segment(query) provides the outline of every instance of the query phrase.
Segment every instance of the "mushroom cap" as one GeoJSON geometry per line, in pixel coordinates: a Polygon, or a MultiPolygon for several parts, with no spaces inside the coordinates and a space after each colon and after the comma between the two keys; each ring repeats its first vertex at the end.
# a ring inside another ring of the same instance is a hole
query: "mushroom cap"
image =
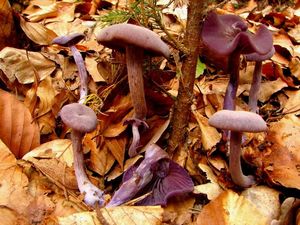
{"type": "Polygon", "coordinates": [[[239,49],[241,54],[249,54],[255,52],[262,55],[266,54],[271,51],[271,49],[273,46],[272,35],[265,25],[261,25],[255,35],[251,33],[247,30],[247,24],[239,17],[235,15],[218,15],[214,12],[210,12],[206,18],[205,22],[203,24],[202,32],[201,34],[203,43],[208,49],[212,51],[216,54],[222,56],[228,56],[234,51],[239,49]]]}
{"type": "Polygon", "coordinates": [[[273,46],[272,48],[267,54],[261,55],[257,53],[254,53],[246,54],[245,57],[247,61],[263,61],[269,59],[273,56],[275,52],[275,48],[273,46]]]}
{"type": "Polygon", "coordinates": [[[96,129],[97,123],[97,117],[94,111],[90,108],[84,105],[77,103],[73,103],[71,104],[65,105],[61,110],[59,114],[64,123],[69,127],[75,130],[83,133],[90,132],[96,129]]]}
{"type": "Polygon", "coordinates": [[[209,125],[210,125],[217,128],[227,130],[245,132],[253,132],[253,133],[266,131],[267,130],[267,126],[265,121],[258,114],[250,112],[244,111],[221,110],[221,111],[216,112],[209,120],[209,125]]]}
{"type": "Polygon", "coordinates": [[[52,44],[57,44],[62,46],[67,47],[75,45],[81,41],[83,38],[84,40],[85,35],[80,33],[72,33],[74,34],[60,36],[55,38],[52,40],[52,44]]]}
{"type": "Polygon", "coordinates": [[[103,29],[96,35],[97,41],[101,44],[112,49],[116,49],[124,51],[126,46],[129,45],[135,46],[144,49],[148,53],[153,55],[162,56],[168,58],[170,54],[170,51],[168,47],[160,38],[157,34],[150,30],[143,27],[131,24],[116,24],[111,26],[110,26],[103,29]]]}

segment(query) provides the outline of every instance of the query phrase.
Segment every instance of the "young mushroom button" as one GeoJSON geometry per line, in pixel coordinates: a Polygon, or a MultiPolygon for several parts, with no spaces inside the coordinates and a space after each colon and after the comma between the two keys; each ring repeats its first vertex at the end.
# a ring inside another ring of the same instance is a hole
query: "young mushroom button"
{"type": "Polygon", "coordinates": [[[68,35],[64,35],[56,38],[52,40],[52,44],[56,44],[60,45],[64,47],[69,47],[73,55],[74,60],[77,66],[78,71],[80,80],[80,98],[79,103],[83,103],[84,102],[87,95],[87,89],[88,91],[87,84],[87,72],[84,61],[82,56],[78,50],[75,45],[82,40],[85,36],[83,34],[77,33],[73,33],[75,34],[68,35]]]}
{"type": "Polygon", "coordinates": [[[143,67],[142,69],[144,53],[159,56],[169,57],[170,53],[168,46],[163,42],[157,34],[143,27],[130,24],[116,24],[101,30],[96,36],[99,43],[107,47],[121,51],[126,53],[126,59],[128,78],[130,93],[135,114],[133,118],[126,122],[132,125],[133,140],[129,149],[129,154],[131,157],[137,154],[137,149],[139,146],[140,134],[138,129],[141,125],[144,129],[148,127],[145,121],[147,113],[147,108],[145,98],[143,79],[143,67]]]}
{"type": "Polygon", "coordinates": [[[86,132],[90,132],[96,129],[97,123],[97,119],[96,115],[92,109],[84,105],[77,103],[73,103],[64,106],[60,112],[60,116],[64,123],[71,128],[72,128],[71,135],[73,149],[74,163],[74,168],[78,186],[80,193],[84,195],[84,202],[89,205],[92,206],[96,204],[103,206],[105,202],[102,191],[90,182],[85,172],[83,155],[82,152],[82,145],[81,147],[82,138],[86,132]]]}
{"type": "Polygon", "coordinates": [[[240,159],[241,155],[241,150],[242,132],[254,132],[252,133],[267,131],[267,126],[264,120],[260,116],[256,114],[251,112],[241,111],[221,110],[214,114],[209,120],[210,125],[217,128],[231,131],[230,140],[230,148],[229,165],[229,169],[233,182],[242,187],[249,187],[255,183],[253,176],[245,176],[242,171],[240,159]]]}

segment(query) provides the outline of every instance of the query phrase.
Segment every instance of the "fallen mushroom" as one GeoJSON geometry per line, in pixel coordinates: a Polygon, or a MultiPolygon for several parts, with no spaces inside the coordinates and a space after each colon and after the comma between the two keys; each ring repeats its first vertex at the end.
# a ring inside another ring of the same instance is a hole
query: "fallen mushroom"
{"type": "Polygon", "coordinates": [[[267,126],[265,122],[258,114],[250,112],[242,111],[221,110],[215,113],[209,120],[209,125],[220,129],[227,130],[231,130],[230,141],[229,170],[234,183],[242,187],[249,187],[255,183],[254,176],[245,176],[242,171],[240,159],[241,155],[241,150],[242,132],[254,132],[252,133],[267,131],[267,126]]]}
{"type": "Polygon", "coordinates": [[[54,39],[52,41],[53,44],[57,44],[65,47],[69,47],[71,51],[78,70],[80,81],[80,98],[79,103],[84,103],[88,91],[87,84],[87,72],[85,64],[83,58],[81,54],[76,47],[76,44],[82,40],[85,36],[83,34],[77,33],[73,33],[75,34],[61,36],[54,39]]]}
{"type": "Polygon", "coordinates": [[[266,26],[261,25],[255,35],[249,32],[247,25],[241,18],[235,15],[218,15],[214,12],[210,12],[207,16],[203,24],[201,36],[202,36],[202,41],[205,49],[204,54],[211,58],[210,61],[217,61],[216,64],[222,69],[230,74],[230,79],[226,90],[223,109],[235,110],[235,100],[238,87],[240,62],[240,55],[245,54],[256,53],[260,55],[264,55],[270,52],[273,47],[272,36],[266,26]]]}
{"type": "Polygon", "coordinates": [[[251,87],[249,93],[249,100],[248,105],[251,112],[257,112],[257,103],[258,95],[260,87],[261,80],[262,62],[263,61],[271,58],[275,52],[275,48],[273,46],[271,50],[271,51],[264,55],[260,55],[256,53],[253,53],[245,55],[246,60],[249,61],[255,61],[255,66],[253,74],[252,82],[251,87]]]}
{"type": "Polygon", "coordinates": [[[145,157],[141,163],[125,172],[121,186],[114,194],[110,202],[105,206],[107,207],[118,206],[134,198],[138,194],[151,193],[141,201],[136,204],[141,205],[166,205],[168,200],[172,197],[177,196],[177,197],[192,192],[194,187],[193,182],[188,173],[179,165],[168,158],[168,154],[158,146],[154,144],[147,146],[146,150],[145,157]]]}
{"type": "Polygon", "coordinates": [[[89,180],[85,172],[83,155],[82,150],[82,138],[86,132],[90,132],[96,129],[97,123],[97,119],[96,115],[92,109],[86,106],[79,103],[73,103],[64,106],[59,113],[61,118],[66,125],[72,128],[71,135],[73,151],[74,161],[74,168],[78,186],[80,193],[84,195],[84,202],[88,205],[92,206],[96,204],[103,206],[105,202],[103,196],[103,192],[93,184],[89,180]]]}
{"type": "Polygon", "coordinates": [[[98,42],[107,47],[122,51],[126,51],[126,58],[128,78],[130,93],[134,110],[134,117],[128,120],[126,124],[131,124],[132,128],[133,138],[131,145],[128,152],[130,157],[131,157],[137,154],[137,149],[139,145],[140,138],[139,127],[148,128],[148,126],[145,121],[147,113],[147,107],[145,98],[143,78],[143,61],[145,52],[153,55],[169,57],[170,53],[168,46],[163,42],[157,34],[143,27],[130,24],[116,24],[103,29],[96,35],[98,42]]]}

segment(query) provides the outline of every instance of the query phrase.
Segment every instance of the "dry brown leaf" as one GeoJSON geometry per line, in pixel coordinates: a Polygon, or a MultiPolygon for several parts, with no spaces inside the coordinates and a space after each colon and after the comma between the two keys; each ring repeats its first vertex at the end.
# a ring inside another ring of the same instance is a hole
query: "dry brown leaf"
{"type": "Polygon", "coordinates": [[[219,196],[223,191],[223,190],[218,183],[217,177],[214,174],[210,167],[204,164],[199,163],[198,165],[201,170],[206,173],[206,176],[207,178],[210,182],[203,184],[198,185],[194,187],[194,191],[193,192],[197,194],[206,194],[208,199],[211,200],[212,200],[219,196]]]}
{"type": "Polygon", "coordinates": [[[45,27],[53,31],[59,36],[65,35],[73,33],[81,33],[85,34],[88,29],[89,28],[85,26],[81,23],[77,21],[69,22],[63,22],[59,21],[57,22],[52,22],[48,24],[44,25],[47,26],[45,27]]]}
{"type": "Polygon", "coordinates": [[[101,144],[99,145],[102,147],[98,148],[97,149],[96,145],[92,148],[91,149],[90,159],[89,166],[91,169],[92,170],[103,176],[110,170],[113,165],[115,161],[115,157],[112,154],[108,146],[105,141],[101,144]]]}
{"type": "Polygon", "coordinates": [[[299,32],[300,28],[300,25],[299,24],[294,27],[295,28],[290,29],[288,33],[291,38],[299,44],[300,42],[300,30],[299,32]]]}
{"type": "Polygon", "coordinates": [[[98,64],[95,57],[87,56],[85,59],[86,66],[87,70],[92,77],[93,81],[96,82],[104,82],[105,80],[101,75],[98,70],[97,68],[97,64],[98,64]]]}
{"type": "Polygon", "coordinates": [[[192,222],[192,207],[193,209],[195,203],[195,199],[194,197],[190,197],[183,200],[184,199],[180,199],[174,200],[176,199],[171,199],[168,203],[167,207],[164,209],[164,213],[163,218],[164,222],[168,222],[170,224],[182,225],[191,224],[192,222]]]}
{"type": "Polygon", "coordinates": [[[12,46],[15,44],[16,40],[15,28],[14,26],[12,9],[8,0],[0,0],[0,19],[1,17],[0,24],[0,50],[7,46],[12,46]]]}
{"type": "Polygon", "coordinates": [[[109,181],[113,180],[122,175],[124,171],[125,171],[130,167],[134,165],[137,161],[143,157],[142,155],[138,155],[132,158],[127,159],[124,164],[124,168],[122,169],[120,165],[115,166],[113,170],[107,175],[106,180],[109,181]]]}
{"type": "Polygon", "coordinates": [[[277,80],[271,81],[267,81],[262,83],[261,86],[258,96],[259,101],[264,102],[265,102],[275,93],[288,86],[286,83],[279,78],[277,80]]]}
{"type": "Polygon", "coordinates": [[[17,214],[18,213],[14,212],[15,211],[6,207],[1,207],[0,209],[1,225],[29,225],[29,223],[25,217],[17,214]]]}
{"type": "Polygon", "coordinates": [[[221,134],[213,127],[208,124],[208,119],[202,115],[201,114],[199,111],[195,110],[192,111],[192,112],[196,119],[200,127],[201,131],[201,138],[204,149],[207,151],[211,150],[221,139],[221,134]]]}
{"type": "Polygon", "coordinates": [[[0,53],[0,68],[8,78],[10,82],[14,82],[16,78],[21,84],[28,84],[34,82],[36,76],[34,71],[36,70],[38,74],[40,80],[42,80],[46,77],[50,75],[56,68],[55,63],[45,58],[41,53],[37,52],[32,52],[24,50],[9,47],[5,47],[0,53]]]}
{"type": "Polygon", "coordinates": [[[71,215],[64,217],[59,217],[58,220],[58,224],[61,225],[98,225],[102,225],[97,218],[97,216],[96,212],[81,212],[79,213],[75,213],[71,215]]]}
{"type": "Polygon", "coordinates": [[[52,141],[43,144],[37,147],[23,156],[23,160],[31,161],[32,158],[54,158],[59,159],[62,163],[66,163],[67,166],[70,167],[73,165],[73,160],[72,143],[70,140],[66,139],[57,139],[52,141]]]}
{"type": "Polygon", "coordinates": [[[297,116],[293,115],[287,115],[278,122],[272,124],[271,122],[267,139],[273,144],[264,151],[263,162],[263,167],[265,171],[272,183],[282,185],[289,188],[295,188],[300,189],[300,176],[299,172],[300,158],[300,154],[299,149],[300,145],[300,141],[299,137],[300,133],[300,120],[297,116]]]}
{"type": "Polygon", "coordinates": [[[36,159],[32,158],[30,160],[38,170],[42,172],[48,179],[59,187],[63,189],[65,188],[68,189],[78,190],[77,182],[73,168],[68,167],[57,159],[36,159]]]}
{"type": "Polygon", "coordinates": [[[219,195],[216,199],[212,200],[209,204],[205,205],[201,212],[199,214],[197,218],[197,225],[235,225],[233,224],[240,225],[268,225],[267,221],[268,221],[266,217],[250,202],[244,197],[240,196],[236,193],[230,190],[228,190],[219,195]]]}
{"type": "Polygon", "coordinates": [[[298,89],[297,91],[287,90],[285,93],[289,98],[287,102],[286,102],[284,106],[283,113],[291,113],[293,114],[300,111],[300,92],[298,89]]]}
{"type": "Polygon", "coordinates": [[[101,210],[97,212],[99,220],[101,221],[103,225],[134,225],[138,224],[147,225],[158,225],[162,224],[162,215],[164,211],[161,207],[162,206],[120,206],[118,207],[105,208],[99,209],[101,210]]]}
{"type": "Polygon", "coordinates": [[[241,195],[243,196],[251,202],[258,208],[260,212],[268,218],[268,224],[270,224],[272,220],[278,218],[280,209],[280,203],[279,196],[280,192],[266,186],[253,186],[243,191],[241,195]]]}
{"type": "Polygon", "coordinates": [[[162,219],[163,209],[159,206],[148,206],[144,207],[130,206],[118,206],[120,207],[104,208],[101,209],[96,212],[87,212],[75,213],[71,215],[64,217],[59,217],[58,220],[60,225],[71,225],[75,224],[80,225],[134,225],[138,224],[149,225],[157,225],[162,224],[162,219]]]}
{"type": "Polygon", "coordinates": [[[300,61],[298,57],[293,57],[289,63],[289,68],[293,76],[295,76],[299,81],[300,77],[300,61]]]}
{"type": "Polygon", "coordinates": [[[55,128],[55,116],[52,112],[53,105],[55,104],[55,91],[53,86],[51,77],[49,76],[39,83],[36,94],[39,99],[38,105],[36,109],[36,113],[37,113],[36,117],[38,118],[37,120],[40,127],[41,134],[45,134],[52,133],[52,132],[55,128]]]}
{"type": "Polygon", "coordinates": [[[126,146],[127,141],[126,137],[119,137],[115,138],[105,138],[105,143],[110,151],[117,161],[123,170],[123,168],[124,159],[126,146]]]}
{"type": "MultiPolygon", "coordinates": [[[[16,158],[14,156],[5,145],[0,139],[0,181],[1,185],[0,186],[0,204],[2,209],[5,208],[12,210],[11,212],[6,211],[10,216],[13,220],[14,215],[18,217],[23,215],[23,216],[27,215],[27,210],[30,203],[33,199],[29,194],[28,189],[28,184],[29,184],[27,176],[23,173],[21,168],[17,164],[16,158]]],[[[4,211],[1,212],[4,213],[4,211]]]]}
{"type": "Polygon", "coordinates": [[[58,15],[57,8],[57,4],[50,1],[43,1],[45,2],[39,1],[32,1],[33,4],[30,4],[24,11],[23,9],[23,14],[27,15],[27,19],[32,22],[37,22],[43,19],[45,19],[51,17],[55,17],[58,15]]]}
{"type": "Polygon", "coordinates": [[[20,25],[22,29],[25,33],[29,39],[30,39],[34,42],[40,45],[50,45],[55,37],[57,37],[57,34],[51,30],[47,28],[43,25],[39,23],[28,22],[26,21],[21,17],[20,18],[20,25]]]}
{"type": "Polygon", "coordinates": [[[16,157],[21,157],[30,150],[36,147],[40,144],[40,137],[39,128],[37,124],[33,120],[28,108],[13,95],[0,89],[0,122],[1,126],[0,133],[0,137],[5,144],[6,144],[16,157]]]}

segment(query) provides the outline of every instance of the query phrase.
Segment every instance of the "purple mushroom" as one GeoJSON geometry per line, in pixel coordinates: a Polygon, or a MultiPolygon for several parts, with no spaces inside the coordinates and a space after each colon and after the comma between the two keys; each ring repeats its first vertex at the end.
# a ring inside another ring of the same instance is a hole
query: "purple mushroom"
{"type": "Polygon", "coordinates": [[[144,160],[138,165],[131,168],[124,175],[123,182],[118,190],[114,194],[111,200],[107,205],[107,207],[117,206],[127,202],[140,194],[151,193],[144,199],[136,204],[140,205],[166,205],[168,200],[172,197],[179,196],[192,192],[194,186],[192,180],[184,169],[176,163],[169,159],[167,153],[158,146],[154,144],[147,147],[144,160]]]}
{"type": "Polygon", "coordinates": [[[139,127],[146,128],[148,127],[145,121],[147,113],[147,107],[145,98],[143,78],[143,64],[144,54],[147,53],[154,55],[163,56],[167,58],[169,57],[170,53],[168,46],[163,42],[157,34],[146,28],[130,24],[117,24],[103,29],[97,35],[98,42],[107,47],[126,52],[126,59],[128,76],[128,80],[131,98],[135,113],[133,118],[129,119],[127,123],[132,125],[133,140],[129,149],[129,154],[131,157],[137,154],[137,149],[139,146],[140,138],[139,127]]]}
{"type": "Polygon", "coordinates": [[[272,36],[266,26],[261,25],[255,35],[249,32],[247,25],[241,18],[235,15],[218,15],[214,12],[210,12],[207,16],[203,24],[202,31],[202,41],[205,49],[204,53],[209,57],[213,57],[209,60],[216,61],[213,59],[218,59],[216,64],[222,69],[230,74],[230,80],[225,94],[224,105],[224,109],[235,110],[235,101],[239,79],[240,57],[241,54],[247,54],[256,53],[260,55],[265,55],[269,53],[273,47],[272,36]]]}
{"type": "Polygon", "coordinates": [[[98,188],[93,184],[89,180],[85,172],[83,155],[82,148],[82,138],[86,132],[90,132],[96,129],[97,123],[97,119],[96,115],[92,109],[84,105],[77,103],[73,103],[64,106],[60,112],[60,116],[64,123],[71,128],[72,128],[71,135],[73,151],[74,163],[74,168],[78,186],[80,193],[84,195],[84,202],[88,205],[92,206],[96,204],[103,206],[105,202],[103,197],[104,193],[98,188]]]}
{"type": "Polygon", "coordinates": [[[217,128],[231,131],[230,140],[229,170],[234,183],[242,187],[249,187],[255,183],[254,176],[245,176],[242,171],[240,159],[241,155],[241,150],[242,132],[262,132],[267,130],[267,126],[265,122],[258,114],[250,112],[242,111],[221,110],[214,114],[209,120],[210,125],[217,128]]]}
{"type": "Polygon", "coordinates": [[[266,54],[265,55],[261,55],[256,53],[253,53],[245,55],[246,60],[249,61],[255,61],[255,66],[253,74],[252,82],[249,94],[249,100],[248,105],[250,109],[251,112],[257,112],[257,103],[258,95],[260,87],[261,80],[262,62],[263,61],[271,58],[275,52],[275,48],[273,46],[270,51],[266,54]]]}
{"type": "Polygon", "coordinates": [[[82,40],[85,36],[83,34],[77,33],[73,33],[75,34],[66,35],[58,37],[52,40],[52,44],[57,44],[65,47],[69,47],[73,55],[74,60],[77,66],[80,80],[80,98],[79,103],[83,103],[84,102],[87,95],[88,90],[87,85],[87,72],[83,58],[81,54],[76,47],[76,44],[82,40]]]}

